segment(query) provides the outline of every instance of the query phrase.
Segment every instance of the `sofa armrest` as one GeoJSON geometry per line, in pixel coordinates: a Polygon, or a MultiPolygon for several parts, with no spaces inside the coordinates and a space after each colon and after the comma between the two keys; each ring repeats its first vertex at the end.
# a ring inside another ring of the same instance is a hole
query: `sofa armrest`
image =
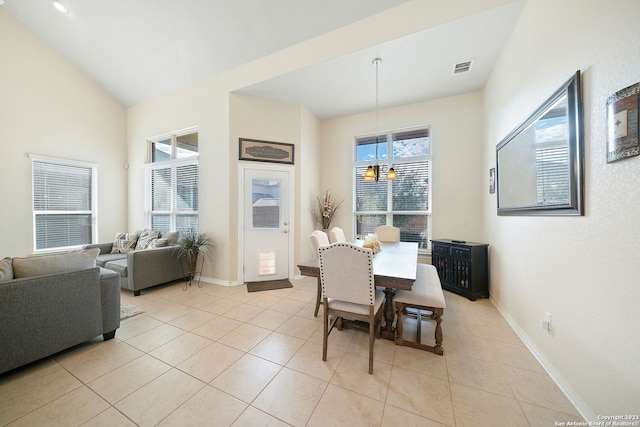
{"type": "Polygon", "coordinates": [[[109,242],[111,243],[103,243],[93,244],[83,245],[83,249],[98,248],[100,249],[100,254],[110,254],[113,246],[113,242],[109,242]]]}
{"type": "Polygon", "coordinates": [[[142,289],[162,283],[184,278],[184,273],[180,261],[177,256],[178,246],[165,247],[132,251],[127,254],[127,265],[129,284],[129,289],[136,291],[142,289]]]}

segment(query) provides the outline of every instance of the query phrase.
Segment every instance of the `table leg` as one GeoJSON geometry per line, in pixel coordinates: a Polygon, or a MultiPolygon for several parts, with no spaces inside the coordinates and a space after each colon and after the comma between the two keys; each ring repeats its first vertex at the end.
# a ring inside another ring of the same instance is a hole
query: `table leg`
{"type": "Polygon", "coordinates": [[[393,321],[395,317],[395,313],[393,303],[393,297],[395,294],[395,290],[392,288],[384,288],[385,297],[384,314],[385,324],[382,329],[381,334],[382,338],[391,340],[395,340],[395,331],[393,327],[393,321]]]}

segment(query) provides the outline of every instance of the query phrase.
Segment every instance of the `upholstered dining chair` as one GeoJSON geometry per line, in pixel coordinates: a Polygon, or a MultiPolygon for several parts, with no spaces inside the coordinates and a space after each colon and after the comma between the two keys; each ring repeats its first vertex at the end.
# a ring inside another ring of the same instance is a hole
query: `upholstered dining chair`
{"type": "MultiPolygon", "coordinates": [[[[314,259],[318,257],[318,250],[320,246],[327,246],[330,244],[329,239],[326,233],[320,230],[315,230],[310,236],[311,243],[313,255],[314,259]]],[[[314,313],[314,317],[318,317],[319,308],[321,300],[321,282],[319,277],[317,280],[317,292],[315,309],[314,313]]]]}
{"type": "Polygon", "coordinates": [[[393,226],[385,225],[381,226],[375,228],[375,232],[380,242],[400,242],[400,229],[393,226]]]}
{"type": "Polygon", "coordinates": [[[330,231],[329,233],[329,237],[330,243],[345,242],[346,242],[346,238],[344,232],[341,228],[337,227],[333,227],[330,231]]]}
{"type": "Polygon", "coordinates": [[[322,288],[323,308],[323,360],[327,360],[327,353],[328,337],[338,320],[347,319],[368,322],[369,340],[369,374],[373,373],[373,361],[375,337],[379,337],[380,333],[384,292],[376,289],[374,281],[372,250],[349,243],[344,242],[319,247],[319,255],[320,275],[322,288]],[[330,326],[328,316],[334,316],[330,326]]]}

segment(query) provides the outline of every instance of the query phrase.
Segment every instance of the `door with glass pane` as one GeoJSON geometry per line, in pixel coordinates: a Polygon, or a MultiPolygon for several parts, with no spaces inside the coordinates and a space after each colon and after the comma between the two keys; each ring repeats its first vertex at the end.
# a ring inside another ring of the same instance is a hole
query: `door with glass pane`
{"type": "Polygon", "coordinates": [[[289,192],[289,186],[290,172],[280,170],[261,170],[246,168],[244,174],[244,282],[288,279],[289,267],[289,205],[290,201],[289,192]]]}

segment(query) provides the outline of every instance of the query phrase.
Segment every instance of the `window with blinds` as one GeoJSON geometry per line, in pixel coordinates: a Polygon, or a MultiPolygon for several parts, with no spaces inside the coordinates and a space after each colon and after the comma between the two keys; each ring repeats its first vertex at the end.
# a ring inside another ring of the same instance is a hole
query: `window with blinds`
{"type": "Polygon", "coordinates": [[[198,137],[197,132],[191,132],[165,136],[149,141],[150,151],[150,162],[145,167],[145,185],[146,199],[145,208],[148,228],[164,232],[173,231],[178,231],[182,233],[188,230],[198,231],[199,227],[198,214],[198,137]]]}
{"type": "Polygon", "coordinates": [[[97,226],[95,219],[97,215],[96,208],[96,182],[97,170],[94,165],[61,160],[32,157],[33,193],[34,251],[71,248],[92,243],[94,239],[97,226]]]}
{"type": "Polygon", "coordinates": [[[354,186],[355,226],[357,238],[374,232],[375,227],[386,224],[400,227],[401,241],[418,242],[421,252],[427,252],[430,246],[431,222],[431,145],[429,127],[388,133],[383,135],[356,137],[355,142],[354,186]],[[365,182],[364,175],[368,166],[380,165],[380,175],[377,181],[365,182]],[[394,168],[397,174],[397,180],[386,180],[386,174],[390,167],[394,168]]]}

